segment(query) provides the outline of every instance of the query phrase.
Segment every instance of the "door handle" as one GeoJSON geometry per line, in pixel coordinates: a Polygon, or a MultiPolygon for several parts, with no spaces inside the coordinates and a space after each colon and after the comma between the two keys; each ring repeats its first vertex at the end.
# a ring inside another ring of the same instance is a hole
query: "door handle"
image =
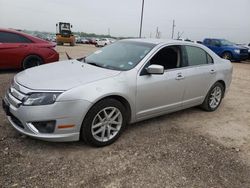
{"type": "Polygon", "coordinates": [[[181,80],[185,78],[181,73],[178,73],[176,79],[177,80],[181,80]]]}
{"type": "Polygon", "coordinates": [[[214,74],[216,71],[213,69],[211,69],[210,72],[212,74],[214,74]]]}

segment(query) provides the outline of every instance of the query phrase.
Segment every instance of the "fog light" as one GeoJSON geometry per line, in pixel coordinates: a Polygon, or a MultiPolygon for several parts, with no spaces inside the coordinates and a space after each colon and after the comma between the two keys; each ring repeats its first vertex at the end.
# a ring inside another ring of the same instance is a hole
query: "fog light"
{"type": "Polygon", "coordinates": [[[33,126],[41,133],[53,133],[55,129],[55,127],[56,121],[45,121],[41,122],[32,122],[33,126]]]}

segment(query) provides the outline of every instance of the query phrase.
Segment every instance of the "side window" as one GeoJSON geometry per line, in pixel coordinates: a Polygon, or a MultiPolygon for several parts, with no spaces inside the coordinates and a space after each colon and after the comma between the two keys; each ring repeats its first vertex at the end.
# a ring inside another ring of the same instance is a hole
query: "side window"
{"type": "Polygon", "coordinates": [[[205,44],[210,45],[211,45],[211,40],[210,39],[206,39],[205,42],[205,44]]]}
{"type": "Polygon", "coordinates": [[[219,46],[220,45],[220,41],[218,40],[211,40],[211,45],[214,46],[219,46]]]}
{"type": "Polygon", "coordinates": [[[169,47],[166,47],[160,50],[154,55],[150,61],[150,64],[154,64],[161,65],[163,66],[165,70],[170,69],[178,68],[181,67],[181,51],[179,47],[177,46],[173,46],[169,47]]]}
{"type": "Polygon", "coordinates": [[[25,37],[22,36],[14,33],[4,32],[0,32],[0,42],[3,43],[31,43],[31,41],[25,37]]]}
{"type": "Polygon", "coordinates": [[[187,57],[188,63],[189,66],[193,66],[205,64],[208,64],[208,60],[209,61],[212,61],[212,59],[210,56],[211,59],[209,60],[208,59],[208,54],[202,49],[197,47],[189,46],[184,47],[186,48],[187,57]]]}

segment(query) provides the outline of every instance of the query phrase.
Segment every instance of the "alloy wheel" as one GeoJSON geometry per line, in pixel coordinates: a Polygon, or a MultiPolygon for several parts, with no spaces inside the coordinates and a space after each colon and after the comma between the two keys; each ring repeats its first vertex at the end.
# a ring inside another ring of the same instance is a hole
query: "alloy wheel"
{"type": "Polygon", "coordinates": [[[214,109],[215,108],[219,105],[222,97],[222,91],[221,87],[217,86],[216,86],[211,92],[209,99],[209,106],[214,109]]]}
{"type": "Polygon", "coordinates": [[[93,136],[97,141],[102,142],[106,142],[110,140],[116,136],[119,132],[121,128],[123,120],[122,114],[118,108],[114,107],[106,107],[97,113],[92,122],[91,131],[93,136]]]}

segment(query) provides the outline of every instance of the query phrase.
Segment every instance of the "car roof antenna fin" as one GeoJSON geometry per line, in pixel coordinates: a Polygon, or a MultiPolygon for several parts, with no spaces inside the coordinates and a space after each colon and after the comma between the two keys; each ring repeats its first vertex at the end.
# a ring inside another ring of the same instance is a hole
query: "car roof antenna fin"
{"type": "Polygon", "coordinates": [[[69,53],[65,52],[68,59],[69,60],[73,59],[67,54],[69,53]]]}

